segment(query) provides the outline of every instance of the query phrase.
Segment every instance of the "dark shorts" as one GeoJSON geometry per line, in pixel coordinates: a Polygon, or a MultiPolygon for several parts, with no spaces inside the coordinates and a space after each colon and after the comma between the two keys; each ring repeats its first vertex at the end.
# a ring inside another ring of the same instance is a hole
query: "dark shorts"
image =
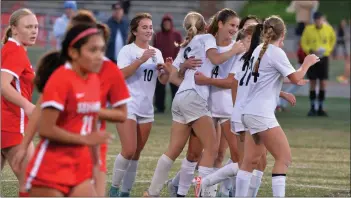
{"type": "Polygon", "coordinates": [[[295,29],[295,35],[301,37],[305,27],[305,23],[301,22],[300,22],[298,23],[297,24],[297,25],[295,29]]]}
{"type": "Polygon", "coordinates": [[[322,57],[319,62],[312,66],[311,66],[307,72],[307,78],[310,80],[318,80],[316,79],[323,80],[327,80],[328,78],[328,71],[329,61],[328,57],[322,57]]]}

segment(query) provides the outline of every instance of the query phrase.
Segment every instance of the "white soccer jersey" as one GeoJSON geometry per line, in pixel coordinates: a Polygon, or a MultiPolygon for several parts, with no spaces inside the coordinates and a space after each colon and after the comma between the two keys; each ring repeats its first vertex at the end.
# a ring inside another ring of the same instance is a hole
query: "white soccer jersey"
{"type": "Polygon", "coordinates": [[[174,65],[174,66],[179,67],[179,64],[184,62],[188,58],[193,56],[198,59],[202,60],[203,64],[195,70],[191,69],[186,70],[184,78],[177,92],[178,93],[182,92],[186,90],[194,89],[201,97],[207,101],[209,96],[209,85],[195,85],[194,74],[198,71],[208,77],[211,77],[213,65],[207,57],[206,59],[206,51],[212,48],[217,48],[215,39],[213,35],[209,34],[203,34],[201,35],[196,35],[186,47],[183,49],[180,49],[183,53],[182,57],[181,54],[177,57],[175,61],[178,66],[174,65]]]}
{"type": "MultiPolygon", "coordinates": [[[[158,77],[157,64],[160,63],[164,63],[161,51],[151,46],[149,47],[156,50],[156,55],[150,58],[144,63],[139,67],[133,75],[126,79],[126,82],[133,100],[127,104],[128,112],[143,117],[154,117],[153,98],[154,94],[156,85],[156,81],[158,77]]],[[[120,69],[124,68],[133,63],[135,60],[140,58],[144,54],[145,49],[140,48],[134,43],[130,43],[132,44],[125,45],[120,51],[118,55],[117,63],[120,69]]]]}
{"type": "MultiPolygon", "coordinates": [[[[267,49],[261,60],[258,72],[260,76],[256,77],[251,75],[251,78],[249,79],[248,88],[249,88],[247,97],[242,105],[243,105],[243,114],[248,114],[260,116],[268,118],[275,118],[274,111],[278,103],[279,96],[282,86],[284,77],[288,76],[295,71],[288,58],[285,52],[280,48],[271,44],[269,44],[267,49]]],[[[260,44],[254,51],[252,57],[254,58],[253,61],[252,70],[254,70],[254,65],[258,58],[261,49],[264,44],[260,44]]]]}
{"type": "MultiPolygon", "coordinates": [[[[218,87],[214,86],[210,86],[210,91],[209,106],[213,117],[220,118],[230,118],[232,113],[232,101],[231,90],[229,89],[225,89],[218,87]]],[[[222,64],[218,65],[214,65],[212,72],[211,78],[222,79],[228,78],[228,74],[233,73],[232,71],[233,65],[237,57],[238,56],[234,56],[222,64]]],[[[219,52],[222,53],[229,51],[232,47],[235,42],[234,40],[230,45],[224,47],[218,46],[217,47],[219,52]]]]}
{"type": "MultiPolygon", "coordinates": [[[[250,61],[244,65],[244,61],[241,57],[246,53],[241,53],[237,58],[234,64],[233,68],[231,72],[235,74],[235,78],[238,82],[237,93],[234,107],[232,112],[231,121],[241,123],[241,117],[243,109],[242,106],[243,100],[245,100],[247,96],[248,90],[248,83],[247,78],[248,80],[248,75],[250,75],[252,71],[252,65],[250,61]]],[[[250,60],[253,61],[252,57],[250,60]]]]}

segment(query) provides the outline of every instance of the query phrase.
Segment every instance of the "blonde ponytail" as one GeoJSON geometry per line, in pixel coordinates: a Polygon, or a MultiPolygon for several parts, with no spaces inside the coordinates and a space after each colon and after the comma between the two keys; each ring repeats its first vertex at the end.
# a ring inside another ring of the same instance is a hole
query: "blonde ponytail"
{"type": "Polygon", "coordinates": [[[5,34],[2,40],[2,44],[8,43],[7,42],[10,37],[12,37],[12,33],[11,26],[8,26],[6,29],[5,34]]]}
{"type": "Polygon", "coordinates": [[[185,17],[184,19],[183,26],[187,33],[186,37],[183,43],[180,44],[181,47],[184,47],[188,45],[195,35],[206,32],[205,31],[205,29],[206,23],[203,17],[200,13],[194,12],[189,12],[185,17]]]}
{"type": "Polygon", "coordinates": [[[263,24],[263,40],[264,42],[261,50],[260,51],[259,56],[256,62],[255,63],[254,68],[252,74],[254,77],[254,82],[257,82],[257,78],[259,77],[259,72],[258,74],[259,66],[260,62],[268,47],[268,44],[273,41],[277,41],[286,32],[286,28],[284,22],[280,17],[276,16],[273,15],[266,19],[263,24]]]}

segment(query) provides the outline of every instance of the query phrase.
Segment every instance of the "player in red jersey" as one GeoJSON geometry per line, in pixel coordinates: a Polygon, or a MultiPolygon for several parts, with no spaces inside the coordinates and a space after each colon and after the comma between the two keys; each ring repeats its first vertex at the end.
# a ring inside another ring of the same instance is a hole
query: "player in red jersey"
{"type": "MultiPolygon", "coordinates": [[[[122,73],[116,64],[107,58],[105,57],[101,68],[98,74],[100,78],[100,87],[101,108],[99,112],[100,130],[103,131],[106,129],[106,125],[105,120],[113,122],[124,122],[127,117],[127,110],[126,103],[131,99],[129,93],[129,92],[122,73]],[[112,109],[105,108],[108,104],[112,109]]],[[[82,23],[91,23],[96,24],[99,29],[104,33],[105,42],[109,41],[109,35],[110,33],[108,27],[104,24],[98,23],[94,15],[90,11],[86,10],[80,10],[71,20],[69,27],[82,23]]],[[[102,144],[100,148],[100,152],[101,162],[100,170],[95,179],[95,185],[98,196],[104,196],[106,187],[106,174],[107,170],[106,166],[107,144],[102,144]]]]}
{"type": "MultiPolygon", "coordinates": [[[[28,46],[34,45],[38,34],[38,22],[36,16],[28,9],[19,9],[10,15],[9,26],[3,39],[3,46],[1,52],[1,137],[1,170],[7,161],[21,184],[23,181],[25,176],[24,172],[25,166],[14,170],[14,158],[18,153],[23,136],[25,126],[28,120],[28,116],[32,113],[34,106],[31,102],[33,90],[32,81],[35,75],[26,51],[28,46]]],[[[27,155],[24,157],[26,162],[33,155],[34,149],[34,144],[30,141],[27,148],[27,155]]],[[[25,188],[23,184],[19,190],[19,196],[25,196],[25,188]]]]}
{"type": "Polygon", "coordinates": [[[96,122],[100,108],[100,82],[98,76],[91,72],[98,72],[102,64],[105,47],[105,43],[101,33],[94,25],[81,24],[71,28],[66,34],[66,36],[62,43],[62,49],[58,58],[54,60],[46,62],[39,66],[37,77],[35,79],[35,83],[39,91],[43,93],[41,105],[42,109],[39,124],[39,133],[41,140],[37,147],[35,154],[28,166],[27,171],[28,176],[26,182],[26,186],[31,196],[97,196],[96,192],[91,180],[100,167],[99,162],[99,144],[105,143],[109,137],[108,133],[99,133],[96,122]],[[61,65],[64,61],[65,65],[61,65]]]}
{"type": "MultiPolygon", "coordinates": [[[[130,99],[129,93],[122,74],[116,64],[105,58],[104,59],[102,66],[98,74],[100,78],[100,89],[101,103],[102,107],[106,107],[108,102],[114,109],[101,108],[99,112],[99,119],[115,122],[121,122],[125,121],[127,113],[126,105],[125,103],[130,99]]],[[[26,134],[29,134],[24,138],[23,145],[23,150],[22,155],[17,155],[15,160],[18,167],[24,162],[23,159],[26,148],[27,142],[30,142],[34,135],[37,128],[40,115],[40,111],[41,97],[40,97],[36,107],[26,129],[26,134]]],[[[95,184],[98,196],[104,196],[105,191],[106,171],[106,164],[107,144],[103,144],[100,151],[101,161],[100,170],[95,179],[95,184]]],[[[71,20],[69,28],[80,23],[96,23],[96,20],[91,12],[86,10],[80,10],[71,20]]],[[[46,63],[59,58],[58,53],[53,52],[46,55],[39,63],[39,65],[46,63]]],[[[108,27],[104,24],[99,24],[98,22],[97,27],[103,32],[105,41],[108,41],[109,32],[108,27]]],[[[100,130],[105,130],[105,121],[101,121],[101,126],[100,130]]],[[[52,73],[47,73],[48,78],[52,73]]]]}

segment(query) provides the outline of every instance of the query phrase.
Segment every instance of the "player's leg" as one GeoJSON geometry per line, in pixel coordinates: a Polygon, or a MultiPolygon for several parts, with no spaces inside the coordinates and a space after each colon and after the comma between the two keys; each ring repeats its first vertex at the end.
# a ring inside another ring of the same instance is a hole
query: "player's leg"
{"type": "Polygon", "coordinates": [[[115,197],[119,196],[119,189],[122,182],[122,180],[124,176],[132,158],[137,148],[137,129],[136,116],[132,117],[134,115],[127,115],[130,117],[123,123],[118,123],[117,125],[117,129],[122,147],[122,151],[117,156],[114,163],[111,188],[110,187],[109,196],[111,197],[115,197]]]}
{"type": "Polygon", "coordinates": [[[318,74],[319,64],[320,63],[316,63],[312,68],[311,66],[307,72],[307,78],[309,79],[310,89],[309,93],[310,105],[310,109],[307,115],[310,116],[315,116],[317,115],[316,108],[316,101],[317,97],[316,92],[316,82],[318,74]]]}
{"type": "Polygon", "coordinates": [[[6,160],[7,158],[8,163],[16,176],[19,182],[19,191],[21,196],[25,194],[26,194],[25,182],[26,166],[29,160],[30,160],[34,153],[34,145],[32,144],[31,143],[28,147],[27,155],[24,162],[19,170],[12,168],[14,167],[13,162],[14,164],[14,158],[19,150],[20,149],[20,145],[18,145],[11,147],[3,149],[2,148],[2,153],[4,156],[6,160]]]}
{"type": "Polygon", "coordinates": [[[123,179],[120,195],[122,197],[128,197],[130,194],[131,189],[135,181],[137,170],[138,165],[138,161],[140,157],[140,155],[149,137],[154,119],[152,118],[142,118],[138,117],[137,132],[137,146],[136,151],[133,157],[130,161],[130,163],[126,172],[123,179]]]}
{"type": "Polygon", "coordinates": [[[97,196],[97,192],[96,192],[95,188],[91,179],[88,179],[84,181],[71,189],[70,194],[69,192],[68,197],[95,197],[97,196]]]}
{"type": "Polygon", "coordinates": [[[106,172],[101,170],[100,169],[95,178],[95,183],[94,183],[96,194],[97,192],[97,196],[103,197],[105,196],[106,188],[106,172]]]}
{"type": "MultiPolygon", "coordinates": [[[[180,155],[188,140],[190,135],[191,128],[189,125],[175,121],[172,122],[172,123],[170,140],[167,151],[159,158],[154,174],[152,178],[150,186],[147,192],[144,193],[144,196],[158,196],[162,188],[168,177],[168,174],[176,158],[180,155]]],[[[175,119],[174,117],[173,115],[173,119],[175,119]]]]}
{"type": "Polygon", "coordinates": [[[44,187],[36,186],[32,186],[30,190],[29,191],[29,196],[32,197],[64,197],[65,195],[65,194],[58,190],[53,188],[44,187]]]}
{"type": "Polygon", "coordinates": [[[263,143],[267,149],[272,155],[274,157],[275,161],[272,172],[272,188],[274,197],[285,197],[285,185],[286,175],[288,168],[292,161],[291,152],[289,144],[285,134],[281,127],[277,125],[277,127],[272,128],[258,134],[263,143]]]}
{"type": "Polygon", "coordinates": [[[3,154],[1,151],[1,172],[6,163],[6,158],[3,154]]]}
{"type": "MultiPolygon", "coordinates": [[[[192,133],[189,139],[188,148],[186,156],[187,157],[182,160],[181,168],[179,172],[179,182],[176,194],[176,196],[186,196],[191,185],[194,178],[194,174],[196,167],[197,164],[201,157],[203,149],[202,145],[199,138],[192,133]]],[[[171,190],[170,187],[169,190],[171,190]]]]}
{"type": "Polygon", "coordinates": [[[319,84],[318,103],[318,108],[317,115],[320,116],[327,116],[327,113],[325,112],[323,107],[325,99],[326,90],[328,75],[328,63],[329,65],[328,57],[324,57],[320,59],[319,77],[318,75],[319,80],[319,84]]]}

